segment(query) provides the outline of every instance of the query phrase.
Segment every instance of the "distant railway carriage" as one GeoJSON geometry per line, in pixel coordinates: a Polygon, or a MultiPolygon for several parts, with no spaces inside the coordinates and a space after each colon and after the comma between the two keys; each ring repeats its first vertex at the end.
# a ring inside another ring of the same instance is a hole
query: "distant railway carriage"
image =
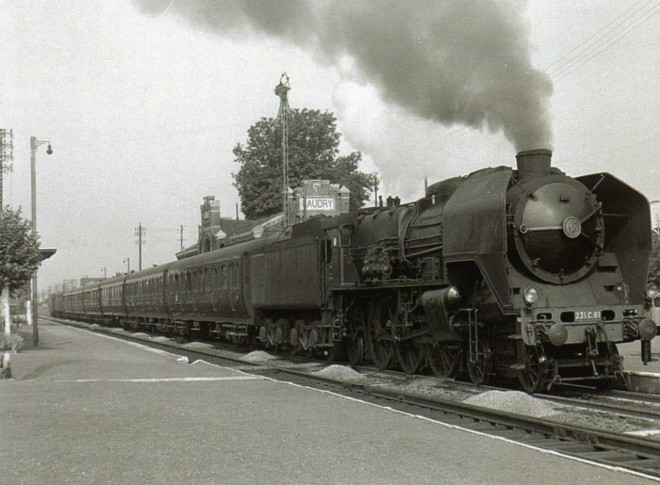
{"type": "Polygon", "coordinates": [[[550,151],[535,150],[519,153],[517,171],[500,165],[430,185],[424,198],[404,205],[396,204],[293,224],[288,235],[268,235],[54,296],[54,313],[102,322],[115,321],[127,327],[156,329],[164,332],[224,338],[275,349],[323,353],[331,357],[346,356],[352,365],[367,359],[384,369],[396,365],[411,373],[428,366],[438,375],[454,376],[464,372],[478,385],[492,377],[517,378],[525,390],[534,392],[564,381],[586,381],[609,386],[621,375],[622,365],[615,344],[641,340],[643,361],[650,360],[650,342],[657,332],[645,291],[651,240],[649,205],[642,195],[607,173],[572,178],[550,165],[550,151]]]}
{"type": "Polygon", "coordinates": [[[109,324],[114,323],[119,323],[127,314],[124,304],[123,296],[125,276],[117,276],[103,282],[100,286],[100,305],[103,316],[102,321],[109,324]]]}

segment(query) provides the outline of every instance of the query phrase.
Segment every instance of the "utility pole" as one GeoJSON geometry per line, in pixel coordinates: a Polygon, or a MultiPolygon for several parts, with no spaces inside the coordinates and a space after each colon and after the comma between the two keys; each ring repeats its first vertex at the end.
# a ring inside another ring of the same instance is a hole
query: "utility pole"
{"type": "Polygon", "coordinates": [[[138,270],[141,271],[142,267],[142,247],[145,242],[142,237],[146,237],[146,227],[142,226],[140,221],[138,228],[135,228],[135,236],[139,238],[136,242],[139,247],[139,251],[138,270]]]}
{"type": "MultiPolygon", "coordinates": [[[[36,203],[37,199],[36,194],[36,152],[39,146],[48,144],[46,152],[50,156],[53,152],[50,141],[38,140],[35,136],[30,137],[31,157],[31,230],[33,236],[37,236],[37,216],[36,203]]],[[[33,333],[33,346],[38,348],[38,321],[37,282],[38,268],[34,273],[32,279],[32,297],[31,302],[33,333]]]]}
{"type": "Polygon", "coordinates": [[[9,163],[13,161],[13,130],[0,129],[0,211],[2,211],[4,207],[3,198],[3,182],[4,172],[12,172],[13,166],[9,163]]]}
{"type": "Polygon", "coordinates": [[[278,84],[275,89],[275,93],[280,99],[280,105],[277,118],[281,123],[282,127],[282,152],[283,200],[283,220],[285,228],[289,223],[289,215],[288,192],[289,187],[288,160],[288,120],[290,112],[290,107],[288,101],[288,92],[290,89],[289,79],[286,73],[283,73],[278,84]]]}
{"type": "Polygon", "coordinates": [[[184,248],[184,239],[183,235],[184,227],[183,225],[180,225],[180,250],[182,251],[184,248]]]}

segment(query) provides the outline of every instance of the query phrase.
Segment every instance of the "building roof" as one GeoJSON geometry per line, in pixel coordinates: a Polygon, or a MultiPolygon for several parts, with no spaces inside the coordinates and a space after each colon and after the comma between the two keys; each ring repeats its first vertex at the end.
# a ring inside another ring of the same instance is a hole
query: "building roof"
{"type": "Polygon", "coordinates": [[[229,237],[249,231],[261,221],[245,220],[240,220],[225,218],[220,218],[220,229],[229,237]]]}

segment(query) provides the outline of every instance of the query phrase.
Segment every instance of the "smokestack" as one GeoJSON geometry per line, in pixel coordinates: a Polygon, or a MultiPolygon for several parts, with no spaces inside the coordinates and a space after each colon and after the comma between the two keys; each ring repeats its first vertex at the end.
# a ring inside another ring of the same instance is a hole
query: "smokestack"
{"type": "Polygon", "coordinates": [[[533,149],[519,152],[516,156],[517,161],[518,177],[518,181],[524,181],[548,175],[551,173],[551,162],[552,152],[547,149],[533,149]]]}

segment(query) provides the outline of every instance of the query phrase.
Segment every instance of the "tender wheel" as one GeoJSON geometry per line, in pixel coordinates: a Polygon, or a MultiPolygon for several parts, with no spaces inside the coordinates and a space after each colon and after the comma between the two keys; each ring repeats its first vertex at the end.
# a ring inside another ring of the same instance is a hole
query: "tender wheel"
{"type": "Polygon", "coordinates": [[[347,347],[346,343],[343,339],[342,341],[335,341],[332,347],[329,347],[325,352],[326,360],[329,362],[339,362],[347,360],[347,347]]]}
{"type": "Polygon", "coordinates": [[[470,379],[476,386],[487,384],[490,378],[492,371],[492,360],[490,350],[486,344],[482,342],[478,353],[472,361],[468,356],[467,368],[470,379]]]}
{"type": "Polygon", "coordinates": [[[395,353],[394,343],[392,341],[384,340],[380,340],[375,342],[374,347],[374,353],[373,357],[374,365],[380,370],[384,370],[390,367],[394,361],[395,353]]]}
{"type": "Polygon", "coordinates": [[[535,393],[541,391],[545,384],[546,364],[540,362],[540,354],[537,347],[525,346],[525,369],[518,372],[518,375],[521,386],[524,391],[528,393],[535,393]]]}
{"type": "Polygon", "coordinates": [[[351,366],[355,366],[359,365],[362,361],[364,357],[364,339],[362,334],[358,334],[349,340],[347,346],[348,361],[351,366]]]}
{"type": "Polygon", "coordinates": [[[455,377],[458,373],[460,365],[461,353],[461,349],[459,345],[445,344],[445,345],[432,346],[428,353],[428,362],[434,374],[439,377],[455,377]]]}
{"type": "Polygon", "coordinates": [[[423,362],[425,355],[423,349],[412,342],[403,342],[396,346],[396,352],[400,366],[405,373],[412,374],[418,371],[422,362],[423,362]]]}

